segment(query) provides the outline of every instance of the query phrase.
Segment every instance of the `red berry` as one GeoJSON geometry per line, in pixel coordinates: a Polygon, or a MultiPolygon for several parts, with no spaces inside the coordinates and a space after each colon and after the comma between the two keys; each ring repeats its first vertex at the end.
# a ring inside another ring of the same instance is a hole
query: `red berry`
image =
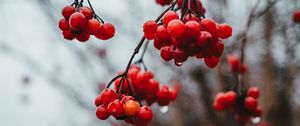
{"type": "Polygon", "coordinates": [[[163,42],[164,41],[169,41],[170,39],[170,35],[167,29],[162,25],[158,26],[155,37],[156,37],[156,39],[163,42]]]}
{"type": "Polygon", "coordinates": [[[151,121],[153,117],[153,114],[151,108],[147,106],[142,106],[144,107],[141,107],[136,116],[137,116],[137,118],[142,120],[145,121],[151,121]]]}
{"type": "Polygon", "coordinates": [[[201,23],[201,27],[202,27],[207,31],[214,35],[215,35],[218,29],[216,24],[212,19],[206,18],[202,20],[201,23]]]}
{"type": "Polygon", "coordinates": [[[201,47],[203,47],[207,45],[208,43],[212,38],[212,36],[209,32],[205,31],[201,31],[198,36],[196,40],[196,43],[201,47]]]}
{"type": "Polygon", "coordinates": [[[167,26],[167,28],[169,32],[172,37],[176,38],[184,34],[185,30],[185,26],[183,22],[181,20],[177,19],[170,21],[167,26]]]}
{"type": "Polygon", "coordinates": [[[161,48],[160,53],[161,56],[163,60],[168,61],[172,60],[173,58],[173,56],[171,52],[171,47],[169,46],[165,46],[161,48]]]}
{"type": "Polygon", "coordinates": [[[246,97],[244,103],[245,108],[250,109],[248,110],[252,110],[256,108],[257,106],[257,100],[252,97],[246,97]]]}
{"type": "Polygon", "coordinates": [[[176,90],[173,88],[169,88],[169,99],[173,101],[176,100],[177,96],[177,90],[176,90]]]}
{"type": "Polygon", "coordinates": [[[90,36],[91,35],[85,32],[84,32],[80,33],[80,34],[76,36],[76,39],[81,42],[87,42],[89,40],[90,36]]]}
{"type": "Polygon", "coordinates": [[[262,110],[258,105],[255,110],[253,115],[256,117],[260,117],[262,114],[262,110]]]}
{"type": "Polygon", "coordinates": [[[227,91],[229,92],[225,93],[225,96],[224,96],[226,100],[226,101],[229,105],[233,105],[235,103],[237,96],[237,94],[236,93],[232,91],[227,91]]]}
{"type": "Polygon", "coordinates": [[[168,86],[164,85],[162,85],[161,87],[160,85],[159,91],[157,93],[157,101],[160,106],[164,106],[169,104],[170,101],[169,96],[169,90],[168,86]]]}
{"type": "Polygon", "coordinates": [[[81,13],[85,16],[87,20],[91,19],[93,15],[92,10],[88,7],[81,7],[80,10],[81,13]]]}
{"type": "Polygon", "coordinates": [[[200,31],[200,24],[198,22],[194,21],[189,21],[185,23],[185,35],[189,37],[194,37],[198,36],[198,35],[200,31]]]}
{"type": "Polygon", "coordinates": [[[211,44],[212,47],[211,48],[213,53],[215,57],[220,57],[223,53],[224,49],[224,45],[222,41],[220,40],[214,40],[211,44]]]}
{"type": "Polygon", "coordinates": [[[100,39],[102,40],[106,40],[111,38],[113,37],[115,33],[115,29],[113,25],[109,23],[104,23],[101,28],[101,29],[95,36],[100,39]]]}
{"type": "Polygon", "coordinates": [[[96,107],[100,106],[102,104],[101,99],[101,95],[100,95],[95,99],[95,103],[96,107]]]}
{"type": "Polygon", "coordinates": [[[140,108],[140,107],[139,103],[133,100],[130,100],[126,102],[123,107],[124,107],[124,111],[125,115],[129,116],[133,116],[137,113],[140,108]]]}
{"type": "Polygon", "coordinates": [[[98,118],[99,119],[104,120],[108,119],[109,115],[110,117],[110,113],[107,109],[106,106],[103,105],[99,106],[96,110],[96,115],[98,118]]]}
{"type": "Polygon", "coordinates": [[[169,22],[175,19],[179,19],[179,18],[178,14],[174,11],[169,11],[165,13],[162,20],[164,25],[167,26],[169,22]]]}
{"type": "Polygon", "coordinates": [[[62,31],[69,30],[70,26],[69,28],[69,22],[65,19],[64,18],[60,20],[59,23],[59,27],[62,31]]]}
{"type": "Polygon", "coordinates": [[[65,30],[64,32],[63,30],[63,35],[65,39],[70,40],[72,40],[77,36],[69,30],[65,30]]]}
{"type": "Polygon", "coordinates": [[[292,18],[295,23],[300,23],[300,9],[296,10],[295,10],[292,15],[292,18]]]}
{"type": "Polygon", "coordinates": [[[150,39],[148,40],[153,40],[155,36],[156,30],[157,32],[158,25],[155,21],[151,20],[150,20],[146,22],[145,22],[143,26],[143,29],[145,38],[150,39]]]}
{"type": "Polygon", "coordinates": [[[222,39],[226,39],[230,37],[231,35],[232,37],[232,30],[231,26],[230,26],[227,24],[220,24],[219,27],[218,33],[218,37],[222,39]]]}
{"type": "Polygon", "coordinates": [[[116,92],[114,90],[106,88],[107,89],[105,89],[100,93],[101,97],[100,95],[101,98],[100,98],[103,105],[107,106],[108,104],[118,98],[118,96],[116,92]]]}
{"type": "Polygon", "coordinates": [[[259,97],[260,93],[260,92],[259,88],[256,87],[252,87],[248,89],[247,95],[256,99],[257,98],[259,97]]]}
{"type": "Polygon", "coordinates": [[[226,103],[226,100],[225,95],[222,91],[221,93],[218,93],[215,98],[214,104],[213,105],[215,110],[220,111],[222,111],[227,107],[225,103],[226,103]]]}
{"type": "Polygon", "coordinates": [[[117,118],[123,116],[124,114],[124,110],[123,105],[119,100],[115,100],[108,105],[108,110],[113,116],[117,118]]]}
{"type": "Polygon", "coordinates": [[[128,101],[133,100],[134,100],[134,97],[130,96],[128,96],[124,95],[121,100],[121,103],[124,104],[128,101]]]}
{"type": "Polygon", "coordinates": [[[71,6],[65,6],[62,10],[62,12],[61,12],[65,19],[69,19],[71,15],[75,12],[75,8],[71,6]]]}
{"type": "Polygon", "coordinates": [[[176,62],[184,62],[188,59],[188,55],[183,51],[177,48],[178,49],[174,50],[172,54],[173,54],[173,57],[176,62]]]}
{"type": "Polygon", "coordinates": [[[156,0],[156,4],[157,3],[163,6],[171,4],[173,0],[156,0]]]}
{"type": "Polygon", "coordinates": [[[230,54],[227,58],[229,66],[230,66],[230,69],[232,73],[238,73],[239,71],[240,65],[240,61],[237,56],[231,55],[230,54]]]}
{"type": "Polygon", "coordinates": [[[213,57],[204,58],[204,61],[206,65],[210,68],[212,68],[216,67],[220,60],[221,59],[211,56],[213,57]]]}
{"type": "Polygon", "coordinates": [[[85,17],[82,13],[78,12],[73,13],[70,17],[69,22],[70,27],[74,30],[82,30],[85,26],[87,22],[87,21],[85,17]]]}
{"type": "Polygon", "coordinates": [[[159,40],[155,38],[154,40],[154,44],[153,42],[155,48],[159,50],[164,46],[164,42],[159,40]]]}
{"type": "Polygon", "coordinates": [[[154,95],[158,92],[159,88],[159,82],[154,79],[150,79],[148,84],[147,87],[147,94],[154,95]]]}
{"type": "Polygon", "coordinates": [[[87,24],[87,28],[90,34],[94,35],[101,30],[101,25],[99,21],[95,19],[90,19],[87,24]]]}

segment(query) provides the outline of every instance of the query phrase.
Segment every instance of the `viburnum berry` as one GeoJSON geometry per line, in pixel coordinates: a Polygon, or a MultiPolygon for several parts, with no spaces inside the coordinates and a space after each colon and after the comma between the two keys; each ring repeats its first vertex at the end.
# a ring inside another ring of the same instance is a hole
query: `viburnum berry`
{"type": "Polygon", "coordinates": [[[72,40],[77,36],[69,30],[65,30],[64,32],[63,30],[63,35],[65,39],[70,40],[72,40]]]}
{"type": "Polygon", "coordinates": [[[217,36],[222,39],[226,39],[230,37],[231,35],[232,37],[232,30],[231,26],[230,26],[227,24],[221,24],[217,27],[219,27],[217,36]]]}
{"type": "Polygon", "coordinates": [[[92,19],[88,21],[87,26],[88,24],[87,28],[90,34],[94,35],[99,31],[101,30],[101,26],[102,26],[98,20],[96,19],[92,19]]]}
{"type": "Polygon", "coordinates": [[[163,17],[162,21],[165,26],[167,26],[170,21],[177,19],[179,19],[179,18],[178,14],[174,11],[169,11],[165,13],[163,17]]]}
{"type": "Polygon", "coordinates": [[[201,31],[198,36],[196,40],[196,43],[201,47],[203,47],[207,45],[208,43],[212,38],[212,36],[209,32],[205,31],[201,31]]]}
{"type": "Polygon", "coordinates": [[[200,24],[196,21],[189,21],[185,23],[185,33],[187,37],[194,37],[198,36],[198,35],[200,31],[200,24]]]}
{"type": "Polygon", "coordinates": [[[75,12],[75,8],[71,6],[65,6],[62,10],[62,12],[61,12],[64,17],[64,18],[68,20],[71,15],[75,12]]]}
{"type": "Polygon", "coordinates": [[[259,88],[255,87],[250,87],[248,90],[247,95],[254,98],[258,98],[260,95],[260,93],[259,88]]]}
{"type": "Polygon", "coordinates": [[[180,20],[178,19],[174,19],[176,20],[173,20],[168,23],[167,28],[169,31],[169,32],[171,35],[172,36],[176,38],[182,36],[185,31],[185,27],[184,23],[180,20]]]}
{"type": "Polygon", "coordinates": [[[233,105],[235,103],[237,96],[237,94],[236,93],[232,91],[227,91],[229,92],[226,92],[224,96],[228,105],[233,105]]]}
{"type": "Polygon", "coordinates": [[[245,108],[250,109],[248,110],[252,110],[256,108],[257,106],[257,100],[252,97],[246,97],[245,100],[244,104],[245,108]]]}
{"type": "Polygon", "coordinates": [[[144,121],[148,121],[152,120],[153,116],[153,114],[151,108],[147,106],[144,106],[140,108],[137,114],[137,118],[143,120],[144,121]]]}
{"type": "Polygon", "coordinates": [[[300,9],[298,9],[294,11],[292,15],[292,18],[295,23],[300,23],[300,9]]]}
{"type": "Polygon", "coordinates": [[[161,48],[160,53],[160,54],[163,59],[163,60],[168,61],[172,60],[173,58],[172,52],[171,51],[171,47],[169,46],[165,46],[161,48]]]}
{"type": "Polygon", "coordinates": [[[101,92],[99,96],[101,100],[101,103],[105,105],[107,105],[111,102],[118,98],[118,96],[116,92],[114,90],[106,88],[107,89],[105,89],[101,92]]]}
{"type": "Polygon", "coordinates": [[[89,40],[90,36],[91,35],[86,32],[81,32],[83,33],[78,34],[76,37],[77,40],[81,42],[85,42],[89,40]]]}
{"type": "Polygon", "coordinates": [[[237,56],[233,55],[229,55],[227,58],[230,69],[231,72],[234,73],[238,73],[243,74],[248,71],[247,65],[245,64],[241,64],[239,58],[237,56]]]}
{"type": "Polygon", "coordinates": [[[98,119],[103,120],[109,119],[108,118],[110,115],[110,113],[106,107],[107,106],[102,105],[100,106],[96,109],[96,117],[97,115],[98,119]]]}
{"type": "Polygon", "coordinates": [[[62,18],[59,22],[59,27],[62,31],[69,30],[70,26],[69,27],[69,22],[67,20],[63,18],[63,20],[62,18]]]}
{"type": "Polygon", "coordinates": [[[162,25],[158,26],[155,36],[158,42],[159,40],[162,44],[162,42],[170,40],[171,37],[167,29],[162,25]]]}
{"type": "Polygon", "coordinates": [[[155,21],[151,20],[147,21],[145,24],[144,22],[143,29],[143,30],[145,38],[150,39],[148,40],[153,40],[155,36],[158,26],[158,25],[155,21]]]}
{"type": "Polygon", "coordinates": [[[69,22],[70,27],[74,30],[83,30],[83,29],[85,26],[87,22],[86,18],[83,14],[79,12],[77,12],[73,13],[70,17],[69,22]]]}
{"type": "Polygon", "coordinates": [[[80,9],[80,13],[82,13],[86,18],[88,20],[92,18],[93,14],[92,10],[88,7],[81,7],[80,9]]]}
{"type": "Polygon", "coordinates": [[[220,60],[219,58],[212,56],[213,57],[204,58],[204,61],[206,65],[210,68],[212,68],[216,67],[218,63],[220,60]]]}
{"type": "Polygon", "coordinates": [[[129,116],[133,116],[137,113],[140,108],[140,107],[139,103],[133,100],[131,100],[127,101],[124,105],[124,111],[125,115],[129,116]]]}
{"type": "Polygon", "coordinates": [[[107,40],[111,38],[115,35],[115,29],[113,25],[109,23],[104,23],[102,26],[100,31],[95,34],[96,37],[102,40],[107,40]]]}
{"type": "Polygon", "coordinates": [[[217,24],[211,19],[210,18],[206,18],[202,20],[200,26],[201,24],[201,28],[202,27],[207,31],[214,35],[216,35],[216,34],[218,30],[217,24]]]}
{"type": "Polygon", "coordinates": [[[224,49],[224,45],[222,41],[220,40],[215,40],[211,42],[211,48],[214,56],[216,57],[220,57],[223,53],[224,49]]]}
{"type": "Polygon", "coordinates": [[[117,100],[112,101],[114,102],[109,103],[108,107],[108,111],[112,114],[111,115],[117,118],[123,116],[124,116],[125,112],[124,114],[124,109],[123,105],[120,101],[116,99],[117,100]]]}
{"type": "Polygon", "coordinates": [[[160,4],[162,6],[168,5],[172,3],[173,0],[155,0],[157,4],[160,4]]]}

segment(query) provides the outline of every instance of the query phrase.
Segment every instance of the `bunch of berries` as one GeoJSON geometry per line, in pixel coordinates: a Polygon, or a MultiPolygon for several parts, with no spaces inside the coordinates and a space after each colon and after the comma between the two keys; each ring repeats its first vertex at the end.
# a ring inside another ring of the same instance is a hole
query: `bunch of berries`
{"type": "Polygon", "coordinates": [[[135,100],[134,97],[130,96],[122,95],[118,95],[114,90],[107,88],[105,88],[96,99],[95,101],[95,105],[97,106],[96,112],[96,116],[101,120],[105,120],[109,118],[111,116],[115,117],[118,120],[123,120],[127,123],[134,124],[132,125],[139,126],[147,126],[153,118],[153,114],[151,108],[147,106],[141,106],[138,101],[135,100]]]}
{"type": "Polygon", "coordinates": [[[83,7],[82,4],[76,3],[71,5],[73,5],[74,6],[69,5],[64,7],[61,12],[63,16],[63,17],[59,22],[59,27],[62,31],[62,33],[65,39],[69,40],[73,40],[75,37],[78,41],[82,42],[86,42],[90,39],[90,35],[94,35],[97,39],[105,40],[109,39],[113,37],[115,33],[115,29],[113,25],[109,23],[104,23],[102,19],[101,19],[95,14],[93,10],[92,10],[88,7],[83,7]]]}
{"type": "Polygon", "coordinates": [[[292,15],[292,18],[295,23],[300,23],[300,9],[298,9],[294,11],[292,15]]]}
{"type": "Polygon", "coordinates": [[[143,27],[144,37],[150,40],[154,40],[154,45],[160,52],[161,56],[165,61],[169,61],[174,59],[175,65],[180,66],[187,60],[189,56],[204,59],[205,64],[210,68],[214,68],[219,62],[219,58],[222,54],[224,49],[224,44],[221,39],[225,39],[229,38],[232,34],[232,28],[227,24],[219,24],[215,23],[212,19],[206,18],[202,19],[190,13],[185,17],[180,20],[178,14],[174,11],[169,11],[164,14],[161,24],[151,20],[146,22],[143,27]]]}
{"type": "MultiPolygon", "coordinates": [[[[136,94],[140,100],[145,100],[148,105],[151,105],[156,102],[161,106],[165,106],[169,104],[170,102],[175,100],[177,96],[177,90],[173,88],[171,88],[166,85],[160,85],[158,81],[154,79],[154,76],[152,72],[147,71],[143,72],[140,67],[136,65],[132,65],[129,70],[128,73],[128,79],[136,94]]],[[[125,94],[130,94],[130,89],[129,84],[127,80],[123,80],[124,84],[125,94]]],[[[121,85],[121,79],[123,78],[118,78],[115,82],[115,89],[117,90],[121,85]]]]}
{"type": "Polygon", "coordinates": [[[235,112],[236,114],[236,121],[241,124],[244,124],[249,121],[250,117],[259,117],[262,115],[262,111],[260,107],[258,106],[257,99],[258,98],[260,94],[260,90],[256,87],[250,87],[247,92],[243,92],[242,94],[237,94],[237,93],[233,91],[229,91],[224,93],[222,92],[217,94],[213,105],[214,105],[214,109],[218,111],[222,111],[227,110],[231,112],[235,112]]]}
{"type": "Polygon", "coordinates": [[[237,56],[233,55],[229,55],[227,58],[228,63],[230,68],[230,70],[233,74],[237,74],[238,73],[243,74],[247,72],[248,71],[248,67],[247,65],[243,63],[244,64],[241,64],[239,58],[237,56]]]}

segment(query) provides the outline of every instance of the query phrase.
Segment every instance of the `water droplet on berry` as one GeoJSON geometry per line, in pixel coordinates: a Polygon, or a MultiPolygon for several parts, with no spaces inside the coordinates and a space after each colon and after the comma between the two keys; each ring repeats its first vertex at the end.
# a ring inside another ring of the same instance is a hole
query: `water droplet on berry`
{"type": "Polygon", "coordinates": [[[164,107],[160,107],[160,111],[161,113],[165,113],[168,112],[169,109],[168,106],[162,106],[164,107]]]}
{"type": "Polygon", "coordinates": [[[251,118],[252,123],[257,124],[261,121],[261,118],[259,117],[253,117],[255,118],[251,118]]]}
{"type": "Polygon", "coordinates": [[[184,64],[181,62],[175,62],[175,65],[178,66],[182,66],[184,64]]]}

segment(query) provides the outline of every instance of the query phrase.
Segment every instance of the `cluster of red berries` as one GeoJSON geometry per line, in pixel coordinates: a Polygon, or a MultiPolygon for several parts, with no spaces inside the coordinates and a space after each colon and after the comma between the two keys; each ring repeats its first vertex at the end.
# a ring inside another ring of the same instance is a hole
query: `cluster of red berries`
{"type": "Polygon", "coordinates": [[[242,74],[246,73],[248,71],[248,67],[247,65],[243,63],[242,65],[240,62],[240,60],[237,56],[233,55],[229,55],[227,58],[228,63],[230,68],[230,71],[235,74],[239,73],[242,74]]]}
{"type": "Polygon", "coordinates": [[[212,19],[207,18],[201,19],[192,14],[189,14],[180,21],[178,14],[174,11],[168,11],[163,15],[162,23],[158,23],[152,20],[146,22],[143,27],[144,37],[150,40],[154,40],[154,45],[160,52],[161,56],[165,61],[169,61],[173,59],[177,66],[181,66],[189,57],[196,57],[201,59],[204,58],[204,62],[208,67],[213,68],[218,64],[219,58],[222,54],[224,49],[224,44],[221,39],[225,39],[229,38],[232,34],[232,28],[227,24],[219,24],[215,23],[212,19]]]}
{"type": "MultiPolygon", "coordinates": [[[[132,65],[129,70],[127,75],[130,83],[132,86],[136,94],[140,100],[145,100],[147,104],[147,105],[151,105],[156,102],[161,106],[165,106],[169,104],[170,102],[175,100],[177,96],[177,90],[166,85],[160,85],[160,84],[155,78],[154,80],[154,76],[152,72],[148,71],[143,72],[140,67],[136,65],[132,65]]],[[[125,94],[130,94],[130,89],[128,81],[124,80],[123,79],[124,83],[125,94]]],[[[120,78],[115,81],[115,86],[116,90],[117,90],[120,84],[122,78],[120,78]]]]}
{"type": "Polygon", "coordinates": [[[140,104],[131,96],[122,95],[118,95],[113,89],[105,88],[95,100],[95,104],[97,107],[96,111],[96,115],[99,119],[104,120],[108,119],[111,115],[117,119],[118,120],[123,120],[127,123],[134,124],[132,125],[139,126],[147,126],[153,118],[153,114],[151,108],[147,106],[140,106],[140,104]]]}
{"type": "Polygon", "coordinates": [[[295,23],[300,23],[300,9],[298,9],[294,11],[292,15],[292,18],[295,23]]]}
{"type": "Polygon", "coordinates": [[[97,39],[105,40],[109,39],[113,37],[115,33],[115,29],[113,25],[109,23],[101,23],[95,13],[88,7],[82,7],[78,6],[74,7],[69,5],[70,6],[66,6],[62,9],[62,13],[63,17],[59,22],[59,27],[62,31],[62,33],[65,39],[69,40],[73,40],[75,37],[78,41],[82,42],[86,42],[90,39],[90,35],[94,35],[97,39]]]}
{"type": "Polygon", "coordinates": [[[217,94],[213,105],[214,105],[214,109],[218,111],[222,111],[226,110],[237,113],[236,114],[236,121],[241,124],[244,124],[249,121],[250,117],[259,117],[262,115],[262,111],[260,107],[258,105],[257,98],[258,98],[260,94],[260,90],[256,87],[252,87],[248,89],[247,93],[237,94],[237,93],[233,91],[229,91],[225,93],[222,92],[217,94]]]}

